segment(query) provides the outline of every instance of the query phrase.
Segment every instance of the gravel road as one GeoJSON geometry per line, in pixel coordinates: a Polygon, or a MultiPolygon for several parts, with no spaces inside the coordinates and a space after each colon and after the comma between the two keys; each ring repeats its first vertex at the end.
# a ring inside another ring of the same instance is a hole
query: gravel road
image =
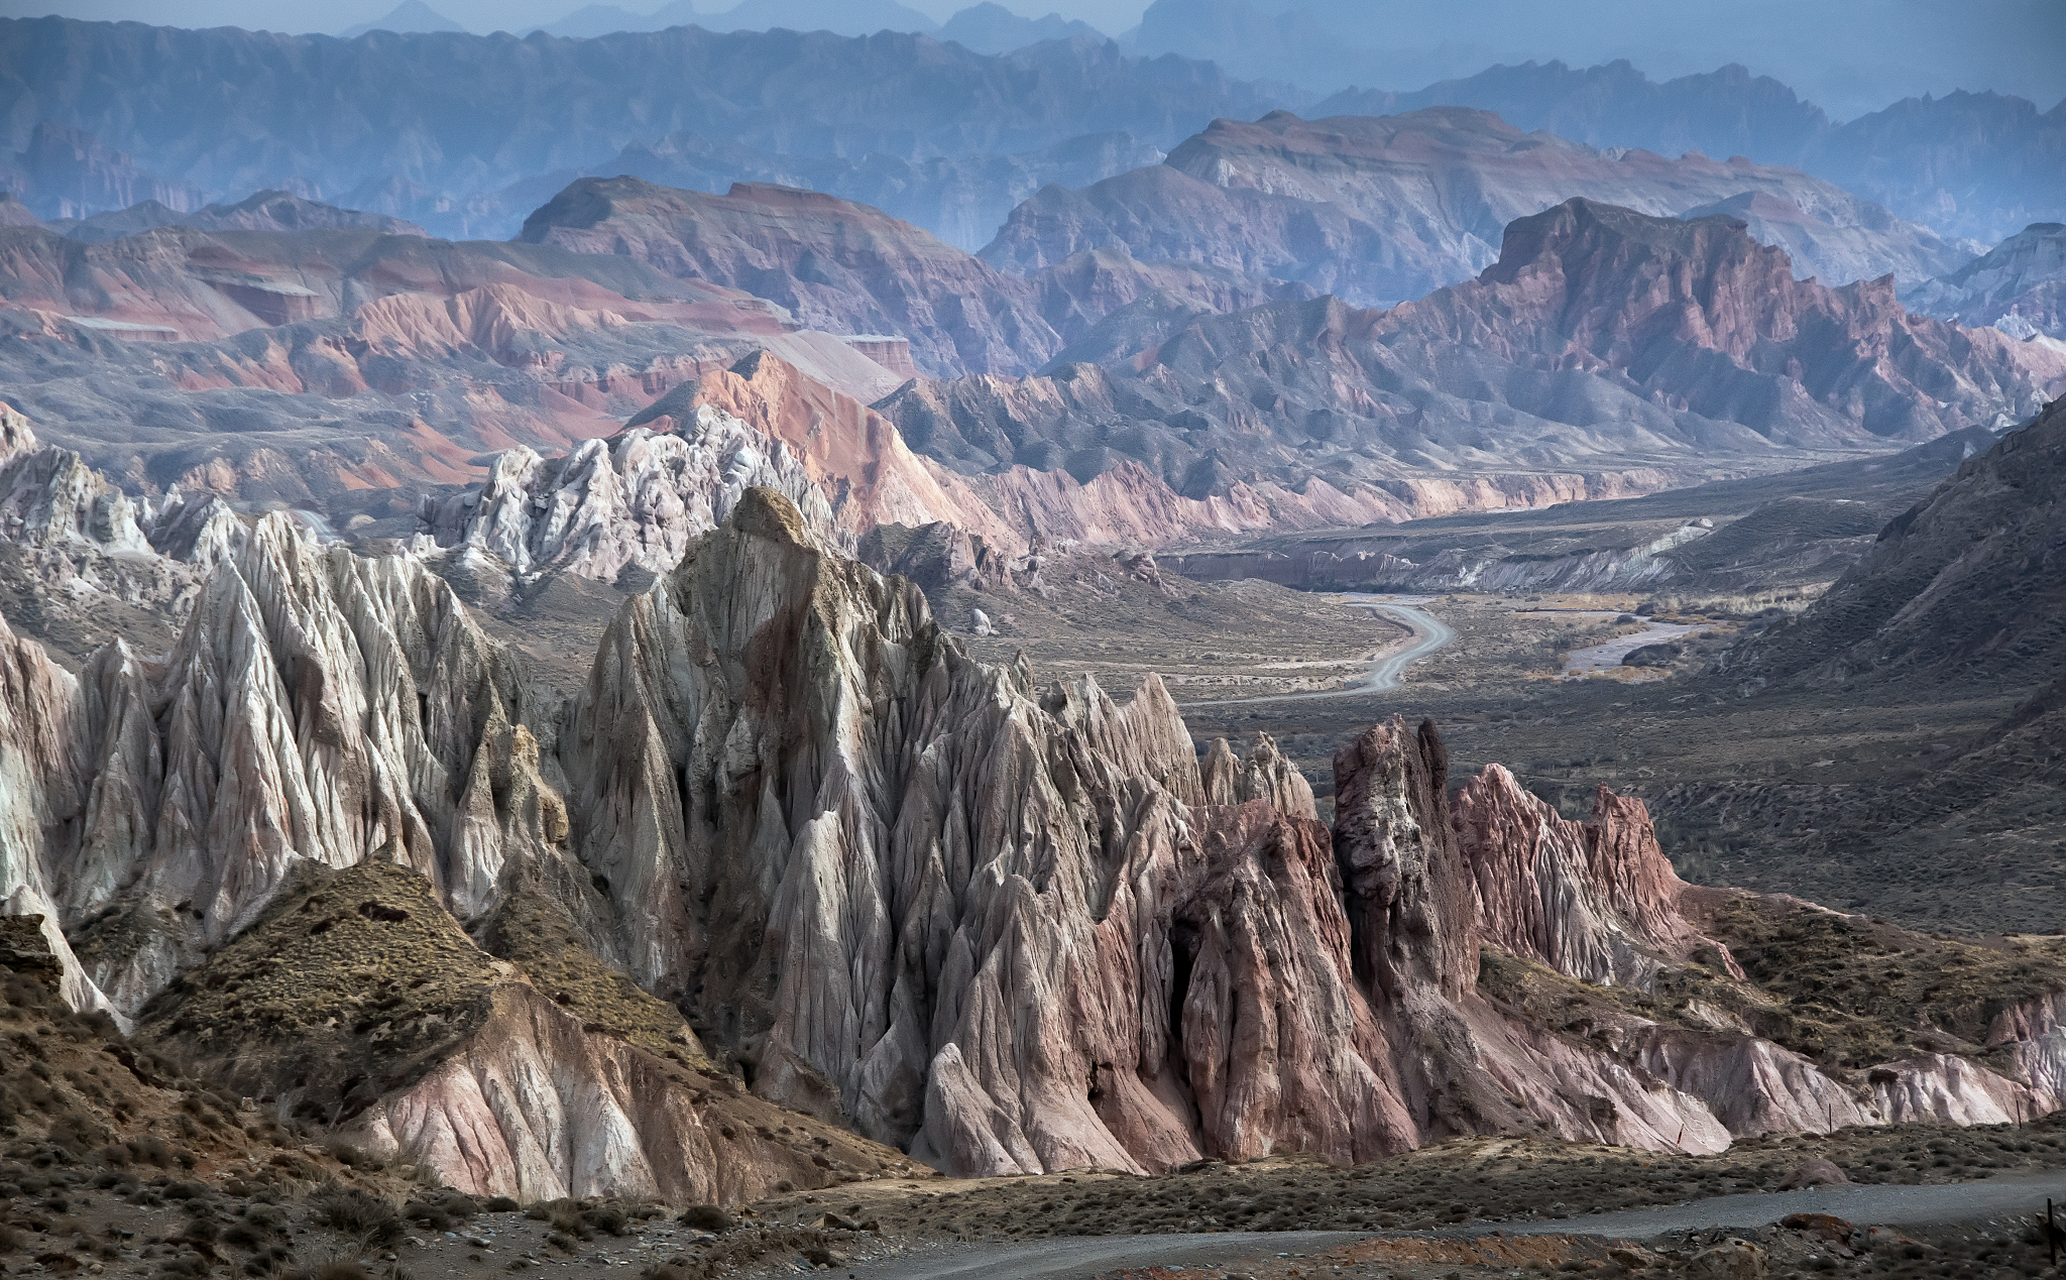
{"type": "MultiPolygon", "coordinates": [[[[1578,1234],[1640,1239],[1686,1230],[1760,1227],[1791,1213],[1826,1213],[1863,1225],[1915,1225],[2041,1213],[2046,1197],[2066,1203],[2066,1169],[1973,1182],[1924,1186],[1845,1186],[1708,1198],[1682,1205],[1551,1220],[1476,1223],[1436,1232],[1398,1233],[1421,1236],[1578,1234]]],[[[1081,1280],[1120,1268],[1150,1266],[1224,1266],[1291,1253],[1310,1254],[1368,1238],[1365,1233],[1337,1232],[1236,1233],[1066,1237],[1011,1244],[942,1245],[850,1268],[854,1280],[1081,1280]]]]}

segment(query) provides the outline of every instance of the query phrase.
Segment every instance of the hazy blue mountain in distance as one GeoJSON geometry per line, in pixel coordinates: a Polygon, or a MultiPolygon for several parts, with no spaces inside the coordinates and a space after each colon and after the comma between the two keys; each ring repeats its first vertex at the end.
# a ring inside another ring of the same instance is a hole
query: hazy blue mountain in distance
{"type": "Polygon", "coordinates": [[[2066,64],[2056,54],[2066,43],[2066,8],[2051,0],[1985,0],[1974,6],[1929,5],[1907,0],[1861,0],[1858,4],[1805,6],[1789,0],[1696,0],[1665,6],[1646,0],[1595,0],[1583,6],[1544,5],[1528,0],[1456,0],[1442,5],[1373,7],[1364,0],[1154,0],[1130,39],[1142,53],[1172,52],[1217,62],[1237,76],[1283,80],[1323,92],[1351,84],[1398,86],[1469,74],[1489,64],[1556,58],[1581,65],[1626,58],[1658,75],[1675,76],[1733,60],[1779,78],[1842,119],[1905,97],[1987,87],[2049,103],[2066,96],[2066,64]],[[2027,38],[2004,42],[2000,32],[2024,32],[2027,38]]]}
{"type": "Polygon", "coordinates": [[[617,4],[590,4],[549,25],[537,29],[554,36],[585,38],[621,32],[659,31],[674,26],[688,25],[698,22],[700,18],[691,0],[674,0],[651,13],[635,13],[617,4]]]}
{"type": "Polygon", "coordinates": [[[1578,70],[1560,61],[1493,66],[1467,77],[1444,80],[1414,91],[1350,88],[1314,104],[1309,119],[1338,115],[1394,115],[1437,106],[1463,106],[1492,111],[1524,131],[1544,130],[1595,147],[1641,147],[1670,157],[1697,150],[1719,160],[1738,154],[1762,163],[1795,164],[1832,124],[1825,112],[1776,79],[1755,75],[1739,64],[1658,82],[1624,59],[1578,70]]]}
{"type": "Polygon", "coordinates": [[[1068,20],[1052,12],[1038,19],[1021,16],[990,0],[953,14],[939,29],[939,39],[955,41],[977,52],[1002,53],[1046,40],[1086,37],[1103,40],[1105,34],[1081,20],[1068,20]]]}
{"type": "Polygon", "coordinates": [[[105,145],[90,131],[45,121],[36,124],[18,144],[0,143],[0,185],[42,218],[76,218],[103,211],[126,209],[149,200],[176,211],[199,209],[209,196],[197,188],[147,170],[126,153],[105,145]]]}
{"type": "Polygon", "coordinates": [[[422,0],[405,0],[381,19],[357,24],[342,31],[339,38],[351,39],[373,31],[386,31],[400,34],[415,33],[467,33],[467,28],[437,12],[422,0]]]}
{"type": "Polygon", "coordinates": [[[826,31],[848,36],[861,36],[886,31],[933,34],[939,26],[923,13],[891,0],[744,0],[735,7],[716,13],[699,12],[693,21],[709,30],[722,32],[787,30],[803,32],[826,31]]]}
{"type": "Polygon", "coordinates": [[[1411,92],[1353,89],[1334,94],[1301,113],[1308,117],[1399,114],[1439,105],[1488,109],[1525,131],[1544,130],[1597,148],[1640,147],[1670,157],[1697,150],[1719,160],[1738,154],[1757,162],[1798,167],[1880,203],[1905,219],[1991,245],[2033,221],[2066,215],[2066,102],[2043,114],[2026,99],[1991,93],[1963,93],[1906,100],[1840,125],[1777,79],[1755,75],[1739,64],[1658,82],[1623,60],[1579,70],[1554,61],[1496,67],[1411,92]]]}
{"type": "Polygon", "coordinates": [[[979,53],[1004,53],[1046,40],[1085,37],[1102,40],[1106,35],[1082,21],[1065,19],[1054,12],[1040,18],[1023,17],[996,3],[985,2],[957,12],[944,24],[935,24],[923,14],[888,0],[851,4],[838,0],[753,0],[720,13],[697,8],[692,0],[676,0],[651,13],[634,12],[618,4],[590,4],[538,29],[549,35],[587,38],[619,32],[655,31],[691,23],[715,31],[784,29],[799,30],[830,30],[838,34],[862,35],[885,29],[935,34],[979,53]]]}
{"type": "MultiPolygon", "coordinates": [[[[587,172],[628,148],[684,132],[777,156],[888,157],[913,165],[944,157],[1015,156],[1089,135],[1119,133],[1164,150],[1218,117],[1254,118],[1287,103],[1273,90],[1233,80],[1215,66],[1179,58],[1140,59],[1103,40],[1051,41],[1004,55],[987,55],[912,33],[850,38],[823,32],[714,33],[696,26],[577,39],[433,34],[341,42],[334,37],[262,35],[227,28],[199,31],[47,18],[0,21],[0,158],[27,150],[42,119],[55,129],[91,131],[103,150],[127,152],[143,174],[179,174],[193,195],[185,208],[280,187],[310,199],[404,217],[447,235],[486,197],[542,173],[587,172]],[[232,68],[199,92],[194,68],[232,68]]],[[[100,203],[56,208],[9,183],[39,217],[78,216],[154,198],[177,209],[181,200],[129,182],[100,203]]]]}

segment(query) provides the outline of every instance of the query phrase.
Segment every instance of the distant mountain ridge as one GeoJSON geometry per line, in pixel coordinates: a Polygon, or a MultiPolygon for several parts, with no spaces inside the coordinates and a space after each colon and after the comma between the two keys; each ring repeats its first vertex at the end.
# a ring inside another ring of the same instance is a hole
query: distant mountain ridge
{"type": "MultiPolygon", "coordinates": [[[[1233,80],[1208,63],[1129,57],[1108,41],[1075,38],[992,56],[923,35],[894,33],[855,38],[820,32],[716,33],[694,26],[581,39],[443,34],[338,39],[39,18],[0,21],[0,153],[23,150],[40,121],[94,135],[101,147],[140,156],[144,173],[181,175],[192,206],[286,186],[308,198],[410,218],[443,233],[458,229],[374,199],[381,191],[418,189],[454,211],[474,197],[556,170],[575,174],[629,147],[682,131],[775,155],[928,158],[1021,154],[1087,135],[1119,132],[1164,149],[1218,116],[1252,117],[1281,104],[1275,91],[1233,80]],[[214,94],[193,94],[190,68],[237,67],[214,94]]],[[[54,210],[16,189],[38,216],[71,216],[163,197],[127,189],[95,206],[54,210]]]]}
{"type": "Polygon", "coordinates": [[[1761,240],[1786,246],[1798,270],[1835,285],[1889,274],[1913,284],[1953,269],[1967,257],[1967,250],[1798,170],[1690,155],[1673,160],[1647,151],[1603,152],[1542,133],[1528,134],[1488,111],[1433,106],[1399,116],[1307,119],[1279,110],[1251,124],[1221,119],[1173,149],[1162,165],[1116,176],[1077,192],[1048,186],[1017,209],[981,256],[1005,270],[1035,270],[1085,249],[1122,247],[1140,261],[1177,260],[1300,282],[1364,307],[1403,301],[1470,278],[1492,262],[1508,223],[1577,196],[1659,215],[1716,212],[1745,217],[1761,240]]]}
{"type": "Polygon", "coordinates": [[[1596,147],[1641,147],[1671,156],[1695,149],[1717,159],[1739,154],[1762,163],[1796,166],[1884,205],[1905,218],[1992,244],[2031,221],[2057,217],[2066,207],[2066,100],[2046,112],[2022,98],[1993,93],[1960,93],[1904,100],[1840,124],[1782,82],[1735,65],[1657,83],[1624,60],[1577,70],[1558,61],[1501,66],[1411,92],[1354,89],[1336,93],[1304,112],[1310,117],[1339,114],[1384,115],[1448,105],[1491,109],[1522,130],[1543,130],[1596,147]]]}

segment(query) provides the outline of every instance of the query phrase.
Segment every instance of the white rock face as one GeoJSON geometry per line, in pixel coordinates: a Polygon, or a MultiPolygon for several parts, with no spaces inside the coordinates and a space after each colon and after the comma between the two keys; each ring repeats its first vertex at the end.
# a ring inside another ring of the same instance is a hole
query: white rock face
{"type": "Polygon", "coordinates": [[[173,652],[147,659],[117,640],[94,656],[67,705],[63,748],[41,747],[37,758],[64,763],[44,789],[40,854],[60,920],[94,940],[90,978],[127,1015],[200,956],[200,949],[249,923],[296,863],[308,859],[340,868],[374,856],[409,865],[430,879],[455,914],[469,917],[489,905],[504,865],[517,858],[562,859],[566,817],[558,795],[537,776],[521,677],[510,659],[483,636],[444,582],[405,558],[370,560],[308,544],[285,515],[272,515],[208,576],[173,652]]]}
{"type": "Polygon", "coordinates": [[[608,440],[589,440],[567,455],[548,461],[522,446],[498,456],[488,481],[478,490],[434,504],[427,498],[422,516],[438,545],[475,547],[502,559],[521,577],[555,569],[609,582],[631,566],[658,574],[674,568],[692,539],[719,526],[748,487],[761,486],[784,492],[818,535],[837,539],[833,516],[823,493],[785,443],[708,404],[695,411],[692,430],[684,434],[657,434],[639,427],[608,440]]]}

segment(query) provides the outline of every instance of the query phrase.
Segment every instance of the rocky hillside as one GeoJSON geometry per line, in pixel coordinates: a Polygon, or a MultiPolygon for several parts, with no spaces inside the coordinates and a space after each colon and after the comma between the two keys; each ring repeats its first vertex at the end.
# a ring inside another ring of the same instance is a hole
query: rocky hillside
{"type": "Polygon", "coordinates": [[[1688,155],[1672,159],[1643,150],[1598,151],[1551,135],[1526,134],[1489,112],[1443,107],[1384,117],[1339,116],[1311,122],[1280,110],[1250,124],[1222,119],[1172,150],[1165,162],[1073,191],[1050,186],[1018,208],[981,256],[998,267],[1026,273],[1088,248],[1123,247],[1138,259],[1186,261],[1305,284],[1360,305],[1388,305],[1466,280],[1494,262],[1505,226],[1574,196],[1665,217],[1696,211],[1754,214],[1753,232],[1791,252],[1798,271],[1832,286],[1889,275],[1915,283],[1952,269],[1965,254],[1926,229],[1797,170],[1688,155]]]}
{"type": "Polygon", "coordinates": [[[808,327],[853,334],[892,334],[909,337],[920,368],[933,375],[990,369],[1028,373],[1061,345],[1058,335],[1038,317],[1033,289],[925,232],[865,206],[794,188],[738,183],[723,197],[683,191],[622,177],[578,181],[530,215],[519,238],[587,254],[622,254],[670,276],[702,280],[755,293],[786,308],[808,327]]]}
{"type": "Polygon", "coordinates": [[[2066,606],[2057,559],[2066,540],[2066,402],[2054,402],[2033,424],[2004,436],[1990,451],[1966,461],[1935,493],[1886,525],[1873,548],[1805,615],[1734,654],[1727,669],[1737,677],[1831,683],[1924,677],[2035,686],[2066,662],[2066,606]]]}
{"type": "Polygon", "coordinates": [[[1333,298],[1189,320],[1122,363],[1061,369],[1048,377],[913,383],[879,404],[917,449],[972,474],[1015,462],[1087,476],[1136,463],[1190,498],[1228,492],[1230,483],[1266,478],[1308,497],[1343,494],[1342,504],[1393,517],[1651,490],[1708,478],[1718,469],[1772,470],[1811,451],[1874,449],[1977,425],[2002,426],[2034,411],[2066,380],[2066,362],[2052,349],[1905,313],[1886,279],[1835,288],[1796,279],[1785,252],[1755,243],[1739,220],[1717,216],[1685,222],[1575,199],[1508,227],[1498,262],[1473,280],[1385,312],[1357,310],[1333,298]]]}
{"type": "Polygon", "coordinates": [[[1353,1161],[1467,1133],[1544,1134],[1649,1148],[1716,1151],[1742,1135],[1920,1118],[1983,1123],[2060,1106],[2050,1010],[2066,974],[2045,950],[1991,990],[1994,1050],[1940,1043],[1922,1054],[1859,1031],[1832,1054],[1791,993],[1733,957],[1736,912],[1804,909],[1680,884],[1638,804],[1601,791],[1586,822],[1569,822],[1493,766],[1453,796],[1434,726],[1376,725],[1335,758],[1333,832],[1313,820],[1311,791],[1266,740],[1240,760],[1222,743],[1201,758],[1161,683],[1151,676],[1122,704],[1085,677],[1042,686],[1027,665],[978,663],[936,625],[917,586],[846,559],[778,491],[749,487],[671,571],[623,605],[578,693],[547,708],[444,584],[413,559],[319,550],[271,515],[211,571],[170,655],[151,658],[111,644],[73,678],[29,642],[9,637],[0,714],[8,770],[0,884],[13,910],[42,914],[75,1003],[104,999],[150,1043],[290,1116],[325,1122],[477,1193],[735,1198],[906,1171],[906,1152],[958,1173],[1165,1169],[1197,1158],[1302,1151],[1353,1161]]]}
{"type": "Polygon", "coordinates": [[[1078,252],[1028,280],[1008,275],[917,227],[862,204],[792,187],[738,182],[724,196],[676,189],[622,176],[582,179],[561,191],[527,218],[520,239],[586,254],[625,256],[670,276],[735,288],[778,303],[806,326],[836,333],[896,335],[908,340],[919,369],[929,375],[1032,372],[1113,312],[1137,303],[1196,314],[1312,295],[1303,287],[1185,263],[1142,264],[1120,251],[1078,252]]]}

